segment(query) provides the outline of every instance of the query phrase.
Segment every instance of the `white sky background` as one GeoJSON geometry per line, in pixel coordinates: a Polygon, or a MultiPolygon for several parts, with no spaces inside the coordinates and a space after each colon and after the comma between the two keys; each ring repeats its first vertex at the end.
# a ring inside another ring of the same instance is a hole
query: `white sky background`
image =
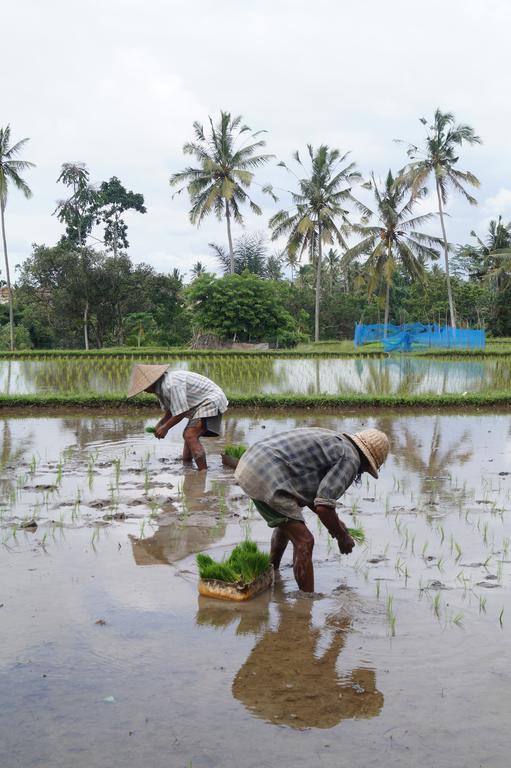
{"type": "MultiPolygon", "coordinates": [[[[489,219],[500,213],[511,219],[511,104],[506,87],[511,61],[511,3],[507,0],[319,0],[194,0],[185,3],[168,0],[13,0],[2,3],[2,50],[4,65],[0,88],[0,125],[11,124],[12,139],[30,138],[23,156],[38,166],[24,176],[35,193],[30,201],[11,190],[5,217],[12,264],[20,263],[29,255],[32,243],[55,244],[63,229],[51,212],[66,190],[55,183],[63,161],[84,161],[95,183],[117,175],[127,188],[144,194],[148,213],[128,215],[131,257],[166,272],[176,267],[186,273],[197,259],[216,270],[207,242],[226,243],[225,224],[212,217],[198,229],[189,224],[187,194],[173,199],[167,178],[192,160],[182,155],[182,143],[192,138],[192,121],[218,115],[220,108],[242,116],[254,130],[267,128],[267,150],[278,157],[256,174],[256,181],[290,188],[293,178],[275,164],[281,158],[288,163],[295,148],[304,156],[306,142],[349,150],[365,177],[373,170],[378,175],[400,168],[406,160],[405,148],[392,140],[401,137],[419,144],[425,132],[417,118],[432,117],[435,108],[453,111],[458,121],[471,124],[485,144],[461,150],[460,168],[472,170],[481,179],[477,209],[452,196],[449,206],[448,236],[454,242],[467,242],[471,228],[483,234],[489,219]]],[[[253,195],[265,208],[262,218],[246,213],[246,232],[266,230],[269,216],[290,203],[284,194],[276,205],[253,187],[253,195]]],[[[235,237],[243,231],[235,225],[235,237]]]]}

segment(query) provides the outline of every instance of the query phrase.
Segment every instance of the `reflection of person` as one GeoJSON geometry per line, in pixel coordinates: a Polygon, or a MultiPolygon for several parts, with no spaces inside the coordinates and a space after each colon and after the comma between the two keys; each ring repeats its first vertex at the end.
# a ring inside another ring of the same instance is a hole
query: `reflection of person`
{"type": "Polygon", "coordinates": [[[147,365],[139,364],[134,366],[127,396],[131,397],[143,391],[156,394],[165,413],[156,426],[154,435],[159,439],[163,439],[171,428],[187,417],[188,423],[183,433],[184,444],[182,460],[187,461],[194,459],[199,470],[207,469],[207,464],[205,451],[200,441],[201,436],[219,436],[222,416],[229,404],[222,389],[209,379],[196,373],[185,371],[169,371],[167,365],[147,365]]]}
{"type": "Polygon", "coordinates": [[[162,510],[165,514],[152,535],[141,538],[129,534],[134,559],[137,565],[154,565],[159,564],[168,565],[183,559],[192,553],[202,551],[210,547],[225,535],[225,523],[215,519],[211,512],[211,505],[209,499],[211,492],[206,490],[207,473],[186,472],[183,476],[182,494],[193,507],[193,519],[181,522],[174,519],[167,522],[169,513],[173,519],[178,511],[172,503],[162,505],[162,510]]]}
{"type": "Polygon", "coordinates": [[[337,675],[336,665],[350,627],[350,617],[330,616],[326,623],[327,633],[313,625],[311,613],[313,602],[304,597],[293,602],[274,602],[279,609],[278,627],[267,626],[266,611],[262,614],[228,610],[226,605],[214,605],[212,600],[200,604],[196,622],[200,625],[226,626],[240,617],[237,634],[259,634],[264,627],[263,633],[234,679],[232,686],[233,696],[255,716],[272,722],[298,728],[310,727],[331,728],[344,719],[373,717],[379,714],[383,706],[383,694],[377,690],[375,671],[367,668],[357,668],[342,676],[337,675]]]}
{"type": "Polygon", "coordinates": [[[271,543],[271,557],[274,568],[278,568],[287,545],[291,540],[293,547],[293,566],[295,579],[300,589],[307,592],[314,591],[314,575],[312,557],[314,539],[305,522],[301,509],[306,506],[316,513],[331,535],[337,541],[341,553],[349,554],[354,546],[354,541],[335,511],[336,501],[363,472],[369,472],[373,477],[378,478],[378,470],[387,457],[389,445],[386,435],[378,430],[371,429],[353,434],[340,433],[320,428],[300,428],[263,439],[248,449],[241,458],[235,472],[235,477],[241,487],[252,499],[259,513],[274,530],[271,543]]]}

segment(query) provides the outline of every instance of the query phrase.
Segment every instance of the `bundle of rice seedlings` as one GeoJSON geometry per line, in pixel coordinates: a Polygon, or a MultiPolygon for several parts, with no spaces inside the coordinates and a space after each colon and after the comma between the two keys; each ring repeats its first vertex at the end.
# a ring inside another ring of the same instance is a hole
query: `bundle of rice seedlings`
{"type": "Polygon", "coordinates": [[[149,433],[150,434],[155,434],[156,428],[150,426],[145,428],[145,432],[149,433]]]}
{"type": "Polygon", "coordinates": [[[200,579],[224,581],[228,583],[249,584],[268,571],[270,567],[270,554],[260,551],[254,542],[247,540],[235,547],[227,559],[219,562],[207,555],[201,553],[196,556],[196,560],[199,570],[200,579]]]}
{"type": "Polygon", "coordinates": [[[224,454],[231,457],[236,459],[240,459],[247,450],[246,446],[242,445],[227,445],[224,450],[224,454]]]}
{"type": "Polygon", "coordinates": [[[347,528],[349,535],[354,539],[356,543],[361,544],[365,543],[366,539],[365,533],[363,528],[347,528]]]}

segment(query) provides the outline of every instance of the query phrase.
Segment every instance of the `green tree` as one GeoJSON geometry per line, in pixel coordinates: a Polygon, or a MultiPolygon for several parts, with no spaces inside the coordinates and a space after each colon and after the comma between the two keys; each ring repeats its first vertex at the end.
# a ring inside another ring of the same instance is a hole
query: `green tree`
{"type": "Polygon", "coordinates": [[[144,198],[142,194],[126,190],[118,178],[114,176],[108,181],[100,184],[96,206],[96,222],[104,225],[104,243],[108,250],[112,250],[114,257],[118,256],[119,250],[129,248],[127,236],[128,227],[123,218],[124,213],[131,210],[144,214],[146,210],[144,203],[144,198]]]}
{"type": "MultiPolygon", "coordinates": [[[[349,153],[342,154],[337,150],[322,144],[315,152],[312,146],[308,144],[308,153],[311,165],[310,169],[306,169],[296,151],[293,157],[300,167],[301,172],[307,174],[301,178],[297,176],[298,191],[292,193],[293,209],[279,211],[269,222],[274,240],[282,236],[287,236],[287,253],[301,255],[308,249],[316,269],[316,283],[314,339],[319,340],[320,330],[321,272],[323,259],[322,250],[323,244],[331,245],[336,242],[346,249],[345,237],[348,227],[348,213],[345,209],[346,202],[353,199],[350,186],[361,178],[353,161],[346,164],[349,153]]],[[[280,166],[287,168],[286,164],[282,162],[280,166]]]]}
{"type": "Polygon", "coordinates": [[[394,273],[399,262],[409,275],[420,283],[424,282],[424,265],[430,259],[434,260],[439,257],[439,253],[434,246],[441,246],[442,240],[416,230],[432,218],[432,214],[414,216],[413,212],[416,202],[427,195],[427,189],[423,187],[410,192],[408,185],[400,178],[395,180],[390,169],[383,186],[379,186],[373,174],[366,187],[372,190],[376,202],[375,211],[363,205],[364,216],[367,223],[353,225],[353,231],[362,237],[359,242],[347,250],[343,258],[345,265],[349,265],[360,256],[367,254],[368,258],[364,265],[369,277],[368,288],[369,298],[379,284],[385,285],[385,336],[389,322],[390,294],[394,273]]]}
{"type": "Polygon", "coordinates": [[[22,192],[25,198],[30,198],[32,194],[31,190],[21,175],[24,171],[34,166],[33,162],[17,159],[17,157],[29,139],[25,138],[11,145],[11,131],[9,123],[5,128],[0,128],[0,215],[4,256],[9,303],[10,350],[14,350],[15,344],[13,298],[10,274],[5,223],[5,213],[8,197],[9,186],[12,185],[17,189],[22,192]]]}
{"type": "Polygon", "coordinates": [[[186,289],[193,324],[197,330],[211,332],[223,339],[253,342],[266,341],[284,346],[297,341],[296,327],[293,317],[285,308],[285,286],[259,277],[246,271],[242,275],[234,274],[225,276],[219,279],[210,274],[200,276],[186,289]]]}
{"type": "Polygon", "coordinates": [[[61,171],[56,183],[62,183],[70,189],[71,195],[66,199],[58,202],[55,214],[60,222],[65,224],[66,228],[64,239],[74,246],[79,247],[85,244],[95,222],[96,211],[99,200],[98,192],[90,185],[90,175],[86,165],[79,162],[69,162],[62,165],[61,171]]]}
{"type": "MultiPolygon", "coordinates": [[[[474,187],[479,187],[479,179],[469,171],[462,171],[457,168],[459,157],[457,153],[464,142],[470,145],[483,143],[481,139],[468,124],[456,124],[454,115],[449,112],[444,113],[437,109],[434,116],[433,124],[428,126],[424,150],[411,143],[407,153],[412,162],[404,169],[403,177],[411,186],[413,193],[421,190],[430,174],[434,177],[443,239],[444,257],[451,326],[456,328],[456,315],[452,292],[449,265],[449,245],[446,234],[444,208],[447,203],[449,185],[472,205],[477,205],[476,199],[470,195],[465,186],[469,184],[474,187]]],[[[425,118],[421,118],[422,125],[427,126],[428,122],[425,118]]]]}
{"type": "Polygon", "coordinates": [[[261,277],[265,276],[266,264],[268,256],[268,251],[266,243],[266,236],[262,233],[256,233],[254,234],[245,234],[235,240],[233,249],[234,257],[234,266],[232,271],[232,266],[230,253],[222,246],[215,243],[209,243],[209,246],[213,251],[220,266],[225,274],[233,272],[239,274],[248,271],[261,277]]]}
{"type": "MultiPolygon", "coordinates": [[[[192,206],[189,214],[191,223],[198,226],[213,211],[219,220],[225,217],[227,227],[230,261],[230,272],[234,273],[234,252],[231,229],[231,217],[239,224],[243,224],[243,216],[239,207],[248,202],[252,212],[258,215],[262,214],[261,208],[250,198],[246,190],[250,187],[254,176],[253,170],[265,164],[274,155],[256,154],[267,142],[258,138],[263,131],[252,132],[248,126],[243,124],[241,115],[234,117],[228,112],[221,112],[216,126],[209,117],[210,129],[207,134],[202,124],[196,121],[193,125],[195,137],[194,141],[185,143],[183,150],[184,154],[193,156],[198,162],[198,167],[187,167],[183,171],[172,174],[170,181],[171,187],[183,185],[176,193],[187,190],[192,206]],[[248,143],[242,144],[246,137],[250,137],[248,143]]],[[[271,192],[271,187],[263,187],[263,191],[271,192]]]]}

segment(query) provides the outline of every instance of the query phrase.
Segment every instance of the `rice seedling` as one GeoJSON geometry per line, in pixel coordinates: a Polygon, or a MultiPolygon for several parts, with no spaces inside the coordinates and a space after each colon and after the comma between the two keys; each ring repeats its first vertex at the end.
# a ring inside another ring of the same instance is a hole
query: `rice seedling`
{"type": "Polygon", "coordinates": [[[484,596],[479,596],[479,613],[486,613],[486,608],[487,600],[484,596]]]}
{"type": "Polygon", "coordinates": [[[223,453],[227,456],[229,456],[235,459],[240,459],[246,451],[247,447],[243,445],[237,445],[229,444],[225,446],[223,453]]]}
{"type": "Polygon", "coordinates": [[[354,540],[358,545],[366,543],[366,537],[364,529],[360,527],[348,527],[347,529],[349,534],[354,540]]]}
{"type": "Polygon", "coordinates": [[[228,583],[249,584],[269,570],[270,566],[270,554],[260,551],[255,543],[250,540],[246,540],[233,549],[228,558],[222,561],[216,561],[208,555],[201,553],[196,556],[196,560],[199,570],[200,579],[224,581],[228,583]]]}
{"type": "Polygon", "coordinates": [[[441,597],[440,592],[436,592],[436,593],[433,598],[431,604],[436,617],[440,618],[441,597]]]}
{"type": "Polygon", "coordinates": [[[503,619],[504,611],[504,607],[503,607],[500,612],[499,617],[499,623],[502,628],[503,625],[503,619]]]}
{"type": "Polygon", "coordinates": [[[387,597],[386,606],[386,617],[390,635],[393,637],[395,636],[396,620],[396,616],[393,609],[393,596],[389,594],[387,597]]]}

